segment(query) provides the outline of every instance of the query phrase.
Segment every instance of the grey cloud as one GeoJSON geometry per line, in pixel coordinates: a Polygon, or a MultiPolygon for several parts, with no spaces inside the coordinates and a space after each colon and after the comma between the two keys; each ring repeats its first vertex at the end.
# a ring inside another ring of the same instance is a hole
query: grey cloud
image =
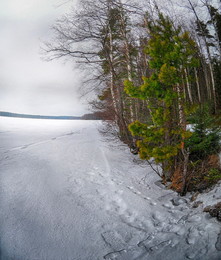
{"type": "Polygon", "coordinates": [[[61,6],[61,8],[55,8],[55,6],[63,1],[45,0],[16,0],[1,0],[0,5],[0,46],[1,50],[0,55],[0,110],[14,112],[25,113],[48,114],[55,115],[59,114],[74,115],[79,115],[85,113],[87,109],[79,100],[79,96],[77,90],[81,83],[78,70],[74,69],[72,64],[64,64],[60,61],[56,61],[48,63],[43,61],[40,56],[40,48],[41,40],[46,40],[50,33],[50,27],[55,21],[55,20],[69,9],[72,2],[61,6]]]}

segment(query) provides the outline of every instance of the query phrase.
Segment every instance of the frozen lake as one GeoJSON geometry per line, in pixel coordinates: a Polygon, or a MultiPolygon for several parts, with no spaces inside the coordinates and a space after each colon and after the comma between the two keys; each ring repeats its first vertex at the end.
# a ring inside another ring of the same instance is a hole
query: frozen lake
{"type": "Polygon", "coordinates": [[[197,209],[193,209],[188,196],[185,200],[180,198],[173,191],[167,190],[159,184],[157,176],[152,172],[144,162],[134,162],[135,156],[130,153],[126,146],[105,141],[97,129],[102,123],[98,121],[69,121],[30,119],[8,118],[0,117],[0,246],[1,260],[110,260],[162,260],[205,259],[212,260],[221,259],[221,237],[219,242],[220,223],[209,217],[206,213],[202,213],[202,207],[210,203],[215,203],[221,199],[220,185],[210,194],[198,196],[205,203],[197,209]]]}

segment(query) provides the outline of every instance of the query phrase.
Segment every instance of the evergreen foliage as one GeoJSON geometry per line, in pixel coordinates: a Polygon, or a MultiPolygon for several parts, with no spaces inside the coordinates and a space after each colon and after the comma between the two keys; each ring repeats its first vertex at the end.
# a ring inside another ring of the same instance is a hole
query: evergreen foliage
{"type": "Polygon", "coordinates": [[[218,154],[220,151],[220,128],[221,127],[217,126],[215,118],[211,116],[211,112],[208,106],[209,105],[200,107],[190,116],[189,121],[191,123],[192,127],[192,133],[191,137],[186,140],[186,145],[188,148],[190,152],[190,160],[192,161],[203,160],[207,158],[211,155],[218,154]]]}
{"type": "Polygon", "coordinates": [[[184,100],[182,82],[184,69],[197,66],[198,62],[194,56],[196,47],[188,32],[182,32],[180,27],[175,28],[169,18],[160,14],[158,20],[154,23],[149,23],[150,36],[150,40],[145,50],[150,57],[149,67],[154,71],[150,77],[143,77],[144,83],[138,87],[134,86],[130,81],[125,81],[125,91],[133,97],[148,100],[148,105],[151,112],[152,123],[149,125],[141,123],[137,121],[131,124],[129,128],[133,135],[141,137],[137,144],[141,158],[147,160],[153,157],[157,163],[164,164],[166,160],[166,167],[165,171],[169,172],[171,178],[174,160],[179,160],[180,151],[185,149],[183,145],[185,139],[191,135],[190,131],[186,129],[186,125],[187,107],[184,100]]]}

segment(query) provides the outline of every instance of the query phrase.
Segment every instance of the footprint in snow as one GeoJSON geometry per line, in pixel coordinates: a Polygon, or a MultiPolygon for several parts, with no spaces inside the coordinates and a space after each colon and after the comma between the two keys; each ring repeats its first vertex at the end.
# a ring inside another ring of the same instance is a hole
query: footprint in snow
{"type": "Polygon", "coordinates": [[[99,173],[98,175],[103,178],[105,177],[103,174],[99,173]]]}
{"type": "Polygon", "coordinates": [[[113,207],[118,214],[123,215],[127,209],[127,205],[123,200],[123,199],[117,196],[116,196],[114,200],[112,202],[113,207]]]}
{"type": "Polygon", "coordinates": [[[159,253],[163,251],[165,247],[174,245],[173,244],[173,241],[170,239],[168,239],[168,234],[164,233],[159,234],[159,232],[156,237],[155,234],[150,234],[145,240],[141,241],[138,245],[139,247],[143,247],[145,248],[147,252],[152,253],[156,252],[159,253]]]}
{"type": "Polygon", "coordinates": [[[162,205],[162,206],[168,209],[173,209],[175,207],[170,203],[165,203],[163,204],[162,205]]]}
{"type": "Polygon", "coordinates": [[[200,223],[200,222],[202,218],[200,215],[194,214],[196,215],[193,215],[189,217],[188,217],[187,221],[191,223],[198,222],[196,223],[200,223]]]}
{"type": "Polygon", "coordinates": [[[147,249],[150,242],[155,238],[154,234],[149,234],[147,238],[141,241],[136,245],[139,247],[145,247],[147,249]]]}
{"type": "Polygon", "coordinates": [[[109,230],[111,231],[106,231],[101,234],[101,236],[104,241],[111,249],[116,250],[120,250],[125,247],[126,247],[127,243],[126,242],[119,232],[118,232],[114,230],[109,230]]]}
{"type": "Polygon", "coordinates": [[[136,212],[130,214],[127,212],[125,212],[125,214],[121,216],[121,221],[126,224],[126,225],[134,230],[141,232],[145,234],[148,233],[148,230],[153,229],[153,222],[143,218],[142,217],[140,218],[136,212]]]}
{"type": "Polygon", "coordinates": [[[194,227],[190,227],[188,231],[188,234],[186,240],[187,244],[191,245],[195,244],[197,239],[199,238],[199,234],[197,229],[194,227]]]}
{"type": "Polygon", "coordinates": [[[208,243],[207,245],[204,241],[204,243],[202,243],[196,247],[196,248],[192,246],[192,248],[191,246],[186,254],[186,258],[189,259],[203,259],[207,253],[208,251],[208,243]]]}
{"type": "Polygon", "coordinates": [[[142,195],[140,191],[136,191],[132,186],[126,186],[128,189],[136,195],[137,195],[145,200],[149,200],[147,201],[151,200],[149,197],[145,196],[142,195]]]}
{"type": "Polygon", "coordinates": [[[157,244],[149,248],[149,251],[153,252],[157,251],[157,253],[161,252],[164,248],[170,245],[171,245],[172,240],[171,242],[171,240],[167,240],[163,241],[158,243],[160,244],[157,244]]]}
{"type": "Polygon", "coordinates": [[[156,206],[158,204],[156,202],[152,201],[150,203],[151,206],[156,206]]]}
{"type": "Polygon", "coordinates": [[[152,216],[153,220],[160,221],[160,222],[164,222],[165,220],[165,216],[163,216],[159,211],[158,213],[157,211],[153,213],[152,216]]]}
{"type": "Polygon", "coordinates": [[[135,190],[134,187],[130,186],[127,186],[127,188],[133,192],[135,194],[140,195],[142,193],[140,192],[135,190]]]}
{"type": "Polygon", "coordinates": [[[122,185],[123,183],[124,182],[118,181],[114,178],[111,178],[111,181],[117,185],[122,185]]]}
{"type": "Polygon", "coordinates": [[[137,220],[138,213],[135,211],[132,212],[132,211],[127,210],[124,215],[125,220],[129,223],[131,223],[135,222],[136,218],[137,220]]]}
{"type": "Polygon", "coordinates": [[[215,247],[217,251],[221,251],[221,233],[219,233],[217,237],[217,241],[216,242],[215,247]]]}
{"type": "Polygon", "coordinates": [[[113,252],[111,252],[107,254],[103,257],[105,260],[114,260],[121,259],[119,257],[124,253],[126,253],[126,250],[124,249],[121,250],[113,252]]]}

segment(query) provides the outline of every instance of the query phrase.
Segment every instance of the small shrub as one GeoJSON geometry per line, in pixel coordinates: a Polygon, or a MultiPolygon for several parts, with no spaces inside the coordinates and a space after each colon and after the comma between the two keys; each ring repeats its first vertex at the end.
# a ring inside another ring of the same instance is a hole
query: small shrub
{"type": "Polygon", "coordinates": [[[189,157],[188,172],[186,182],[187,183],[186,188],[187,191],[202,191],[210,187],[214,184],[221,179],[221,171],[219,158],[220,146],[220,127],[216,126],[216,121],[212,115],[210,111],[208,106],[202,106],[197,109],[191,116],[189,120],[192,125],[192,135],[186,140],[185,144],[186,148],[189,152],[189,157]]]}
{"type": "Polygon", "coordinates": [[[221,173],[220,169],[215,168],[211,168],[211,170],[210,168],[207,174],[204,178],[204,179],[210,181],[208,182],[213,182],[217,180],[220,180],[221,178],[221,173]]]}
{"type": "Polygon", "coordinates": [[[220,151],[220,127],[217,126],[215,118],[212,116],[208,107],[209,106],[205,106],[197,109],[195,113],[191,115],[190,120],[193,126],[192,133],[191,137],[187,139],[186,144],[190,152],[190,160],[192,161],[203,160],[207,158],[209,156],[214,154],[218,154],[220,151]]]}

